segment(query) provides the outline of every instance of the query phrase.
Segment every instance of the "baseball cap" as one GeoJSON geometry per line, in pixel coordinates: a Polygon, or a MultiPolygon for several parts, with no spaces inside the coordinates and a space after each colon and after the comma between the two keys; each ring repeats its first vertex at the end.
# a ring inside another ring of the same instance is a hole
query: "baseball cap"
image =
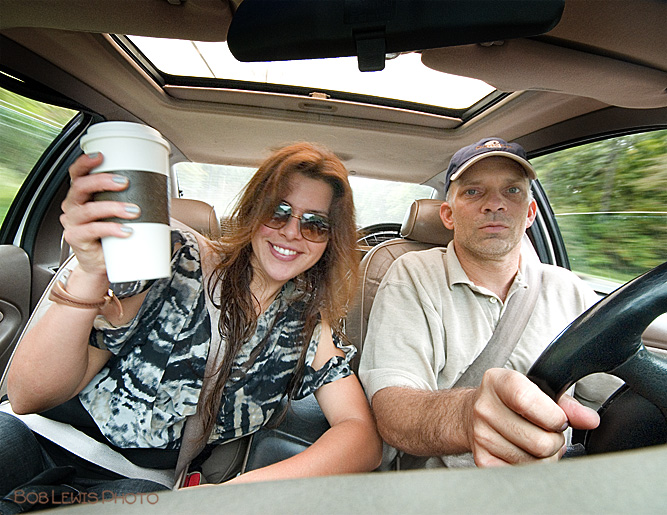
{"type": "Polygon", "coordinates": [[[462,148],[455,153],[451,159],[446,175],[445,184],[445,194],[450,186],[451,182],[457,179],[470,167],[482,159],[489,157],[496,156],[506,157],[513,160],[521,165],[530,180],[536,180],[536,174],[531,164],[528,162],[525,150],[518,143],[509,143],[502,139],[496,137],[484,138],[478,142],[462,148]]]}

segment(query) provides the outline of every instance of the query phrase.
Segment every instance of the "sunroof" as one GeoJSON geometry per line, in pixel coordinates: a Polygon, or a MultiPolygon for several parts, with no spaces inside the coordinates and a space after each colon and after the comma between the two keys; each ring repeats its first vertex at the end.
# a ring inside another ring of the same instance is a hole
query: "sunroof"
{"type": "Polygon", "coordinates": [[[385,69],[378,72],[359,72],[356,57],[295,61],[245,63],[237,61],[229,50],[225,42],[203,42],[130,36],[131,42],[152,62],[153,66],[162,72],[173,75],[246,81],[252,83],[274,84],[343,92],[429,105],[449,109],[467,109],[495,91],[493,87],[479,80],[437,72],[423,65],[418,53],[402,54],[386,61],[385,69]]]}

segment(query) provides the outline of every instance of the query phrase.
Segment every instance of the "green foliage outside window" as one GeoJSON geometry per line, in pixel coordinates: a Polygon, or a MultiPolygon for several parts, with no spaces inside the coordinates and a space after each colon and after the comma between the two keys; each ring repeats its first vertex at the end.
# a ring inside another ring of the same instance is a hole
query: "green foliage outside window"
{"type": "Polygon", "coordinates": [[[623,136],[571,148],[532,160],[556,216],[566,247],[572,269],[579,273],[621,282],[627,281],[667,260],[667,130],[623,136]]]}
{"type": "MultiPolygon", "coordinates": [[[[359,227],[388,222],[401,223],[412,202],[419,198],[429,198],[433,191],[431,187],[416,184],[363,178],[351,176],[350,181],[354,196],[356,211],[356,220],[359,227]]],[[[185,197],[202,200],[214,206],[217,214],[223,217],[230,214],[240,192],[257,169],[230,166],[195,163],[176,163],[174,167],[178,178],[180,194],[185,197]]]]}
{"type": "Polygon", "coordinates": [[[0,88],[0,151],[0,224],[2,223],[13,200],[28,174],[51,142],[60,134],[61,130],[77,113],[71,110],[42,103],[16,94],[0,88]]]}

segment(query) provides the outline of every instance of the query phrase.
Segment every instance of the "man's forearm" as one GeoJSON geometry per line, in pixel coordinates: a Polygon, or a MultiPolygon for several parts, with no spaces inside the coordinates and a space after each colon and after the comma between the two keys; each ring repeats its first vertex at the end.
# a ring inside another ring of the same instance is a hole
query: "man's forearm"
{"type": "Polygon", "coordinates": [[[387,443],[400,450],[414,455],[431,456],[462,453],[471,450],[468,431],[473,399],[476,390],[459,388],[434,392],[401,387],[389,387],[378,391],[373,397],[372,404],[380,434],[387,443]]]}

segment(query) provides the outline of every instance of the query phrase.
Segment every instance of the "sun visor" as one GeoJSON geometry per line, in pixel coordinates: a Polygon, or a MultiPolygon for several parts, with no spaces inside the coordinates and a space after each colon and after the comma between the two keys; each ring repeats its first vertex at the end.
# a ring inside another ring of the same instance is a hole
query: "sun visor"
{"type": "Polygon", "coordinates": [[[563,0],[291,0],[244,0],[234,15],[227,38],[230,51],[239,61],[246,62],[296,60],[352,56],[358,56],[359,70],[374,71],[384,69],[385,55],[432,48],[538,35],[550,30],[559,22],[564,6],[563,0]]]}

